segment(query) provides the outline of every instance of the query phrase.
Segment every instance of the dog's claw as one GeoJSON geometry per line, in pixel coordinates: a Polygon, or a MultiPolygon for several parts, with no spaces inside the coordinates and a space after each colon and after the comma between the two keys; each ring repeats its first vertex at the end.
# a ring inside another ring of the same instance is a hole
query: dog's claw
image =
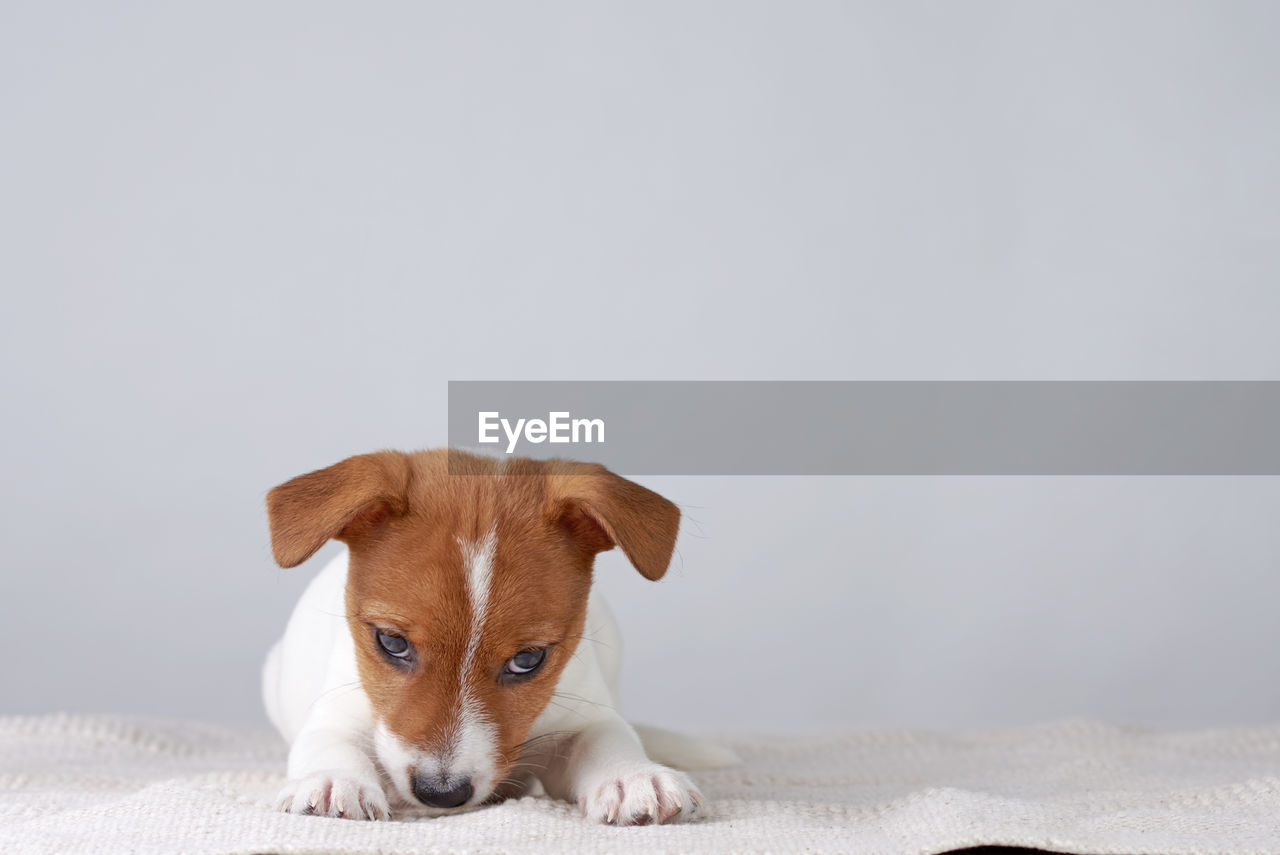
{"type": "Polygon", "coordinates": [[[622,826],[660,824],[691,819],[703,809],[702,796],[687,775],[660,765],[648,763],[590,788],[588,794],[578,798],[579,806],[588,819],[597,822],[622,826]]]}
{"type": "Polygon", "coordinates": [[[299,779],[289,781],[277,797],[275,804],[277,810],[298,815],[311,815],[360,820],[385,820],[389,818],[390,810],[384,793],[378,784],[346,776],[339,772],[321,772],[299,779]]]}

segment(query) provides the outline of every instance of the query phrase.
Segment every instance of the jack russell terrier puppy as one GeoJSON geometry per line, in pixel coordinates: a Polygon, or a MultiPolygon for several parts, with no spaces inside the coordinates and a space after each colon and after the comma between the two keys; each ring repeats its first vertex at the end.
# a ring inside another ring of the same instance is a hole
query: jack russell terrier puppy
{"type": "Polygon", "coordinates": [[[332,538],[348,545],[308,586],[264,666],[263,689],[268,716],[290,743],[287,783],[276,806],[290,813],[387,820],[392,804],[435,815],[521,794],[540,783],[547,795],[577,803],[588,820],[621,825],[663,823],[693,817],[705,808],[702,795],[681,768],[709,768],[735,762],[728,750],[657,730],[632,728],[616,710],[620,639],[607,606],[591,589],[594,556],[616,545],[647,580],[664,576],[674,548],[681,512],[664,498],[595,464],[479,457],[447,449],[409,454],[387,451],[357,456],[277,486],[267,497],[273,555],[282,568],[300,565],[332,538]]]}

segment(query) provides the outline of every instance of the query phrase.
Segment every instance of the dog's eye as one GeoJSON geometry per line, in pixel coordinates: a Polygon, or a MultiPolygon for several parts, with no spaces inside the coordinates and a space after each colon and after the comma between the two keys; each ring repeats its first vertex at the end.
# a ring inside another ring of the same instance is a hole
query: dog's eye
{"type": "Polygon", "coordinates": [[[506,662],[504,670],[510,675],[527,675],[537,670],[543,663],[546,652],[545,648],[531,648],[521,651],[506,662]]]}
{"type": "Polygon", "coordinates": [[[411,654],[411,646],[408,640],[402,636],[386,630],[380,629],[376,631],[376,640],[383,652],[398,659],[407,659],[411,654]]]}

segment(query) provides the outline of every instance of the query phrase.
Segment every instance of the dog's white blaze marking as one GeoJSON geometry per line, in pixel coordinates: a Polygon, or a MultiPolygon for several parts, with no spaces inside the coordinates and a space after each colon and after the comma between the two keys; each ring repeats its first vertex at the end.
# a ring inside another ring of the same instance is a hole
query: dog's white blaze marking
{"type": "Polygon", "coordinates": [[[492,565],[496,544],[496,525],[485,536],[479,543],[469,543],[459,538],[457,540],[463,554],[468,590],[472,611],[472,626],[468,646],[464,660],[464,674],[466,666],[472,663],[477,650],[486,614],[492,571],[492,565]]]}
{"type": "Polygon", "coordinates": [[[452,766],[463,773],[475,773],[477,792],[484,783],[480,778],[491,777],[493,764],[494,731],[483,709],[470,689],[468,677],[475,665],[486,616],[496,547],[496,526],[478,543],[469,543],[457,538],[463,554],[467,585],[472,614],[471,628],[467,648],[460,667],[459,678],[462,689],[456,714],[457,734],[452,747],[452,766]]]}
{"type": "Polygon", "coordinates": [[[491,529],[479,543],[473,543],[457,538],[464,562],[465,577],[472,614],[468,643],[459,671],[461,691],[454,713],[453,735],[447,748],[441,754],[422,751],[405,744],[380,721],[374,731],[375,750],[396,787],[408,803],[416,803],[407,769],[412,765],[422,777],[452,779],[470,776],[475,792],[472,802],[485,798],[496,784],[495,729],[468,685],[468,676],[475,666],[487,609],[496,543],[496,529],[491,529]]]}

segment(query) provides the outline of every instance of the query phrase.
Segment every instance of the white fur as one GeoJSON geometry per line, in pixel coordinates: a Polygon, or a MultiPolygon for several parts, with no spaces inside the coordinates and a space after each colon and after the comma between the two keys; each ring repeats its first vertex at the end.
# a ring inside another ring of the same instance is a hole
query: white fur
{"type": "Polygon", "coordinates": [[[459,538],[458,543],[463,552],[468,584],[468,595],[472,611],[472,623],[468,644],[460,670],[460,684],[463,688],[455,715],[456,729],[450,753],[454,773],[471,777],[475,791],[474,800],[483,799],[495,782],[497,758],[496,734],[485,711],[474,696],[471,687],[471,679],[487,613],[494,558],[497,544],[495,527],[478,543],[469,543],[459,538]]]}
{"type": "MultiPolygon", "coordinates": [[[[407,768],[441,760],[403,743],[379,724],[356,674],[355,648],[343,613],[348,556],[343,552],[321,571],[298,602],[282,640],[269,653],[263,675],[264,700],[271,720],[291,744],[288,784],[277,802],[281,810],[383,820],[390,814],[378,766],[405,804],[414,804],[407,768]]],[[[526,760],[541,767],[536,775],[549,795],[577,803],[589,820],[621,824],[674,821],[694,816],[702,807],[702,797],[686,774],[651,761],[635,729],[622,718],[616,707],[621,641],[611,613],[600,595],[591,593],[584,636],[557,683],[557,698],[535,720],[528,738],[562,734],[542,741],[526,760]]],[[[488,713],[465,694],[458,710],[458,734],[447,773],[472,775],[475,794],[467,806],[482,802],[494,784],[493,733],[486,722],[488,713]]],[[[473,615],[473,631],[466,658],[457,664],[465,675],[487,608],[495,536],[491,533],[482,543],[464,547],[473,615]]],[[[696,756],[696,742],[663,737],[664,755],[678,754],[682,744],[696,756]]],[[[731,754],[702,753],[701,760],[718,757],[717,766],[733,760],[731,754]]],[[[663,756],[667,762],[680,762],[680,756],[663,756]]]]}

